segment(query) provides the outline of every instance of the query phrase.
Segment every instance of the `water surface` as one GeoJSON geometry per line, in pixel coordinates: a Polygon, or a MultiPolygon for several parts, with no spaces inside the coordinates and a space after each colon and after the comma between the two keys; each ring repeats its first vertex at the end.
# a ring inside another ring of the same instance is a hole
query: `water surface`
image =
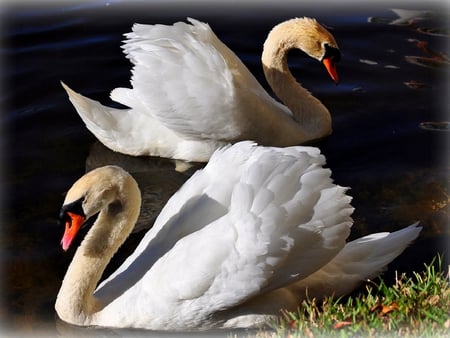
{"type": "MultiPolygon", "coordinates": [[[[223,5],[184,6],[154,5],[121,1],[95,1],[88,4],[30,5],[12,5],[1,7],[1,56],[2,160],[3,165],[1,259],[3,274],[1,319],[5,326],[21,334],[34,334],[48,330],[52,333],[65,329],[55,319],[53,304],[62,279],[75,250],[64,253],[59,244],[63,229],[57,224],[57,217],[65,192],[88,167],[109,163],[119,163],[129,168],[144,185],[149,207],[145,220],[150,223],[166,200],[189,176],[175,172],[171,161],[148,158],[131,158],[110,152],[97,144],[76,113],[59,83],[60,79],[82,94],[110,105],[109,93],[112,88],[129,85],[130,65],[120,48],[124,33],[129,31],[133,23],[173,23],[189,16],[208,22],[217,34],[243,61],[266,87],[260,64],[260,54],[265,36],[276,23],[295,16],[313,16],[332,30],[342,51],[342,60],[338,66],[341,84],[335,87],[319,63],[295,52],[289,59],[294,76],[329,108],[333,116],[333,135],[315,145],[321,148],[338,184],[350,187],[355,207],[353,237],[377,231],[393,231],[419,220],[424,228],[420,238],[393,263],[385,278],[391,278],[395,269],[408,272],[419,269],[437,253],[446,253],[444,264],[448,264],[448,143],[448,86],[449,64],[444,60],[448,49],[448,20],[441,7],[417,8],[427,12],[394,25],[388,23],[399,17],[386,6],[368,6],[357,10],[344,7],[330,9],[299,5],[279,6],[241,6],[239,10],[223,5]],[[443,61],[435,56],[443,53],[443,61]]],[[[141,237],[138,233],[132,236],[106,273],[110,272],[133,248],[141,237]]]]}

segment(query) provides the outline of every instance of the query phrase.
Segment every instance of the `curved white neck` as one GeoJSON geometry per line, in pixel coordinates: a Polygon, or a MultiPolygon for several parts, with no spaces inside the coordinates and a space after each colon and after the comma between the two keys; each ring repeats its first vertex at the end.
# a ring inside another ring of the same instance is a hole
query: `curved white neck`
{"type": "Polygon", "coordinates": [[[98,300],[94,298],[93,293],[109,261],[131,232],[134,226],[140,211],[140,192],[136,192],[125,199],[119,199],[104,207],[100,212],[97,219],[78,248],[66,273],[57,297],[55,308],[60,318],[69,323],[81,325],[89,325],[93,314],[102,309],[105,304],[100,304],[98,300]]]}
{"type": "Polygon", "coordinates": [[[274,92],[292,112],[295,120],[304,127],[306,135],[310,139],[316,139],[326,136],[331,133],[331,117],[327,108],[307,90],[300,85],[292,75],[288,66],[287,57],[289,50],[296,48],[304,50],[308,47],[298,45],[301,40],[291,41],[286,33],[286,25],[280,24],[273,29],[268,36],[265,43],[262,58],[263,69],[268,82],[274,92]]]}

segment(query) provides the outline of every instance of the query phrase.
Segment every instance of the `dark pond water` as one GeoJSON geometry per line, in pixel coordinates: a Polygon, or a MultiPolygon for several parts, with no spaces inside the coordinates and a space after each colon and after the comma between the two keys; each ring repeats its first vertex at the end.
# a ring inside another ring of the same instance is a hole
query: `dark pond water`
{"type": "MultiPolygon", "coordinates": [[[[265,86],[259,58],[263,41],[270,28],[283,20],[297,16],[313,16],[332,29],[342,51],[342,60],[338,67],[341,83],[338,87],[329,80],[320,64],[295,52],[289,59],[294,75],[329,108],[333,116],[333,135],[317,144],[326,156],[336,182],[349,187],[356,209],[352,237],[377,231],[391,231],[420,220],[424,228],[420,237],[402,256],[392,263],[385,278],[392,278],[395,270],[407,272],[420,269],[438,253],[445,253],[444,264],[448,264],[450,230],[448,226],[449,196],[448,126],[449,22],[443,2],[428,7],[406,6],[410,9],[426,10],[418,16],[388,25],[399,17],[385,3],[358,8],[296,5],[214,5],[184,6],[147,4],[127,1],[94,1],[87,4],[62,2],[58,5],[6,4],[0,7],[1,37],[1,104],[2,218],[1,255],[2,277],[0,318],[4,329],[22,335],[65,331],[55,319],[53,304],[63,276],[74,252],[63,252],[59,244],[62,233],[56,219],[66,191],[88,167],[109,163],[120,163],[137,175],[146,191],[148,210],[145,220],[150,223],[166,200],[189,176],[175,172],[171,161],[146,158],[130,158],[113,153],[101,147],[87,130],[71,105],[59,83],[62,79],[75,90],[109,105],[109,91],[116,87],[129,85],[130,65],[120,49],[122,34],[129,31],[133,23],[173,23],[189,16],[209,22],[219,37],[240,57],[265,86]]],[[[133,249],[141,235],[135,234],[111,264],[115,265],[133,249]]],[[[97,335],[88,330],[81,333],[97,335]]]]}

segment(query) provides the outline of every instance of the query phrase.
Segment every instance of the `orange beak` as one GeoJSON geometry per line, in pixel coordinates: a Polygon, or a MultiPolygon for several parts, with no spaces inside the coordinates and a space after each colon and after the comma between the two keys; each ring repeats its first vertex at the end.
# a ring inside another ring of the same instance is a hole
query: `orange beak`
{"type": "Polygon", "coordinates": [[[83,224],[86,218],[82,216],[74,213],[69,212],[67,213],[70,218],[70,219],[66,221],[65,226],[65,231],[62,239],[61,242],[62,247],[64,251],[67,251],[75,237],[78,232],[83,224]]]}
{"type": "Polygon", "coordinates": [[[329,58],[324,58],[323,61],[322,61],[329,74],[333,81],[337,84],[339,83],[339,79],[336,68],[336,64],[334,61],[333,57],[327,57],[329,58]]]}

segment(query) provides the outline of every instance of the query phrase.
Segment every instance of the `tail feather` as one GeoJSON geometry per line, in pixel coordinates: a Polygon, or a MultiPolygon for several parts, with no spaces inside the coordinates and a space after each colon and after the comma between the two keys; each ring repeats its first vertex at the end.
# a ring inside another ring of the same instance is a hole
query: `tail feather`
{"type": "Polygon", "coordinates": [[[346,244],[344,248],[335,258],[322,268],[289,288],[291,291],[298,295],[307,293],[310,298],[321,298],[326,295],[342,296],[351,292],[363,281],[377,276],[386,269],[387,265],[405,250],[408,245],[417,238],[422,228],[416,223],[402,229],[391,233],[387,232],[381,233],[377,233],[362,237],[346,244]]]}
{"type": "Polygon", "coordinates": [[[88,98],[76,92],[66,85],[65,83],[61,82],[61,84],[66,91],[73,105],[87,127],[93,134],[103,142],[114,142],[113,137],[111,134],[111,130],[116,130],[119,126],[117,118],[121,113],[123,116],[124,111],[120,109],[116,109],[104,106],[97,101],[88,98]]]}
{"type": "Polygon", "coordinates": [[[145,142],[137,142],[134,136],[137,134],[136,130],[136,126],[143,125],[143,121],[138,121],[133,125],[129,117],[134,109],[118,109],[105,106],[97,101],[88,98],[76,92],[66,85],[62,81],[61,84],[66,91],[71,102],[88,129],[99,141],[112,150],[132,155],[140,155],[142,152],[142,144],[145,142]]]}

